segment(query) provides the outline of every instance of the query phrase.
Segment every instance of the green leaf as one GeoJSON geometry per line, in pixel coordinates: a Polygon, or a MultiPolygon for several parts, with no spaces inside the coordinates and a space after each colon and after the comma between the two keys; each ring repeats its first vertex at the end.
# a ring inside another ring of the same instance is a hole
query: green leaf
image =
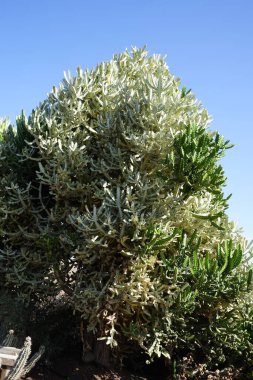
{"type": "Polygon", "coordinates": [[[251,268],[248,272],[247,283],[247,289],[249,289],[252,283],[253,271],[251,268]]]}

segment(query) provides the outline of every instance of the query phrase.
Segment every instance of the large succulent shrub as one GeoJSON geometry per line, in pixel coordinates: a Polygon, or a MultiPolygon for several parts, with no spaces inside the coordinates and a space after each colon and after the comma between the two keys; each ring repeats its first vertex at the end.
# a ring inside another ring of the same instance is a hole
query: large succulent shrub
{"type": "Polygon", "coordinates": [[[152,358],[164,356],[177,361],[189,353],[215,366],[223,362],[251,361],[253,353],[252,336],[251,270],[247,262],[246,242],[226,216],[227,200],[222,191],[226,178],[218,161],[231,146],[219,133],[209,131],[210,119],[207,112],[190,91],[181,86],[179,79],[171,75],[163,58],[156,56],[150,57],[144,49],[133,49],[131,53],[127,51],[89,71],[78,68],[76,77],[67,76],[32,113],[27,121],[23,114],[17,119],[17,128],[6,127],[2,134],[0,168],[1,177],[0,196],[0,216],[1,242],[0,265],[2,286],[14,289],[27,301],[31,299],[45,302],[64,293],[73,309],[82,316],[85,334],[89,332],[112,347],[116,355],[127,355],[140,351],[152,358]]]}

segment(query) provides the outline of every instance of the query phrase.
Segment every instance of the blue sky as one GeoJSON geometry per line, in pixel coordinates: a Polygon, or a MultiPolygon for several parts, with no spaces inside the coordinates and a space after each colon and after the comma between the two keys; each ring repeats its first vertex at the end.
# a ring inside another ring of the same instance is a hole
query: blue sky
{"type": "Polygon", "coordinates": [[[247,238],[253,239],[253,127],[252,123],[253,59],[253,0],[91,0],[0,0],[0,116],[10,116],[12,123],[22,108],[29,113],[63,77],[63,71],[70,69],[73,74],[77,66],[90,67],[101,61],[110,59],[113,54],[135,46],[141,47],[146,45],[151,54],[158,53],[166,56],[171,72],[182,79],[182,84],[191,89],[213,117],[212,127],[234,143],[235,147],[228,151],[222,162],[228,178],[226,193],[233,193],[230,203],[229,216],[242,227],[247,238]]]}

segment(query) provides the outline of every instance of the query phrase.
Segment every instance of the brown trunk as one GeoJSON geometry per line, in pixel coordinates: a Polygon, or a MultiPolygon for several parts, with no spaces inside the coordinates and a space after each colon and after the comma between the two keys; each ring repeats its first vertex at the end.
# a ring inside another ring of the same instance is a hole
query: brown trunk
{"type": "Polygon", "coordinates": [[[111,350],[104,340],[102,341],[96,340],[95,344],[94,345],[94,351],[95,359],[96,363],[97,363],[107,368],[109,368],[111,363],[110,364],[111,354],[111,350]]]}
{"type": "Polygon", "coordinates": [[[111,351],[110,347],[108,346],[104,340],[101,341],[97,339],[97,336],[92,333],[88,332],[87,331],[85,325],[82,320],[80,327],[81,338],[83,345],[83,361],[86,363],[96,362],[96,363],[105,367],[110,367],[111,351]]]}

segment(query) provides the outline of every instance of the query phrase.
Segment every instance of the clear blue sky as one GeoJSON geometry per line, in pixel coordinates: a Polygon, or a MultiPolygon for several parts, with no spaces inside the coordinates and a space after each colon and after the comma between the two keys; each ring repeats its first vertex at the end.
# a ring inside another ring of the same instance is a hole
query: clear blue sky
{"type": "Polygon", "coordinates": [[[229,217],[243,227],[246,238],[253,239],[253,121],[253,0],[88,0],[1,0],[0,5],[0,116],[10,116],[12,123],[22,108],[29,113],[63,77],[63,71],[69,69],[74,73],[77,66],[90,67],[101,61],[110,59],[113,54],[135,46],[141,47],[146,44],[150,53],[167,54],[167,61],[172,73],[182,78],[182,83],[192,90],[214,118],[213,129],[217,130],[236,145],[234,149],[228,151],[223,163],[228,179],[226,193],[233,193],[230,203],[229,217]]]}

